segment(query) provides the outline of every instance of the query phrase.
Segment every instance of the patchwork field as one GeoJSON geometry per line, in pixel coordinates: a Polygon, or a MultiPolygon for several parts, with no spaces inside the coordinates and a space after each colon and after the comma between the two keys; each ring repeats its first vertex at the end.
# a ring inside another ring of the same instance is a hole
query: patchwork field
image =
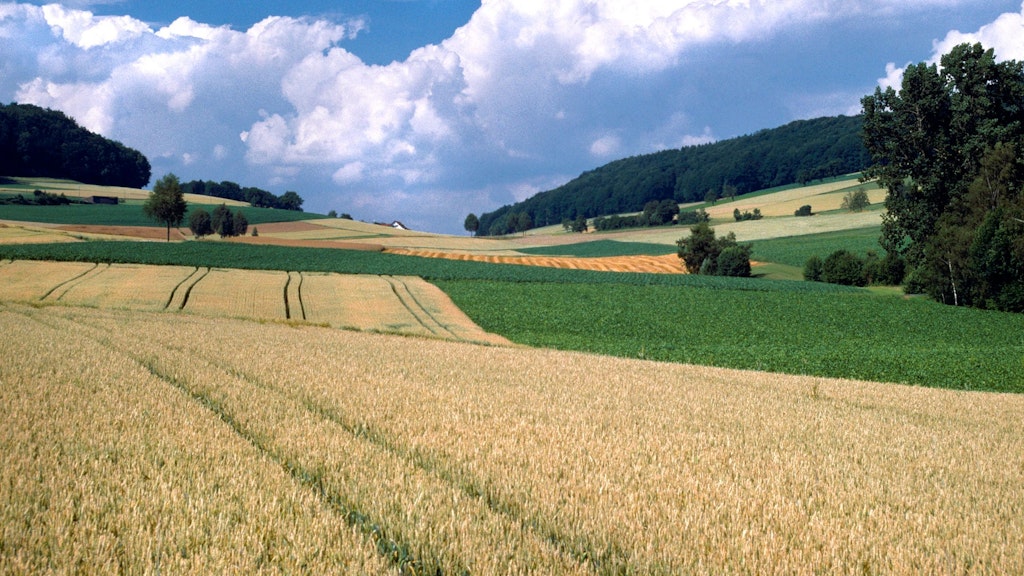
{"type": "Polygon", "coordinates": [[[456,307],[443,292],[419,278],[390,276],[333,274],[175,266],[33,261],[0,261],[0,301],[40,302],[147,311],[182,311],[196,314],[268,320],[288,320],[312,322],[340,328],[390,332],[478,342],[509,343],[504,338],[484,332],[456,307]]]}
{"type": "Polygon", "coordinates": [[[952,391],[738,371],[540,350],[476,345],[203,316],[0,303],[0,381],[0,572],[275,572],[553,574],[1021,573],[1024,569],[1024,499],[1019,479],[1024,467],[1024,396],[952,391]]]}
{"type": "Polygon", "coordinates": [[[671,274],[682,274],[687,272],[676,254],[657,256],[640,255],[632,256],[596,257],[585,258],[511,255],[495,255],[458,252],[392,248],[387,250],[391,253],[423,257],[442,258],[455,260],[548,267],[565,269],[613,272],[629,272],[671,274]]]}

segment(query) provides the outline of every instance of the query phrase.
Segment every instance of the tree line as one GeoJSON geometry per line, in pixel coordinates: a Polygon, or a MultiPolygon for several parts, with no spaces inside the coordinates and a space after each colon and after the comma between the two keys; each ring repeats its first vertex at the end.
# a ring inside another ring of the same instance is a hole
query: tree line
{"type": "Polygon", "coordinates": [[[956,46],[936,64],[919,63],[906,68],[900,90],[879,88],[861,100],[864,108],[864,139],[873,161],[864,178],[876,178],[887,191],[881,246],[889,253],[906,261],[905,289],[925,293],[944,303],[1024,312],[1024,92],[1024,63],[1017,61],[996,62],[994,51],[976,43],[956,46]]]}
{"type": "Polygon", "coordinates": [[[283,194],[278,196],[268,191],[253,187],[243,187],[236,183],[229,181],[218,182],[194,180],[180,184],[183,192],[238,201],[246,202],[255,207],[270,208],[298,211],[302,211],[303,200],[299,194],[293,191],[287,191],[283,194]]]}
{"type": "Polygon", "coordinates": [[[679,203],[703,201],[707,198],[730,197],[766,188],[796,183],[805,184],[813,180],[861,171],[870,164],[870,157],[861,137],[863,118],[840,116],[793,122],[781,127],[715,143],[670,150],[618,160],[583,174],[562,186],[536,195],[522,202],[506,206],[478,217],[477,235],[505,235],[516,226],[519,213],[527,213],[535,226],[547,226],[569,220],[643,211],[647,202],[669,200],[679,203]]]}
{"type": "Polygon", "coordinates": [[[0,105],[0,175],[26,177],[46,177],[72,180],[95,185],[141,188],[149,183],[151,176],[151,165],[143,154],[120,143],[93,133],[81,127],[64,113],[32,105],[12,103],[8,105],[0,105]]]}

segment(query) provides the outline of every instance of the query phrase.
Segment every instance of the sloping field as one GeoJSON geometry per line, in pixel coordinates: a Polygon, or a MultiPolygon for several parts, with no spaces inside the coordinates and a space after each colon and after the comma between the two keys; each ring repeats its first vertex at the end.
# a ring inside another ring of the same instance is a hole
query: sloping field
{"type": "MultiPolygon", "coordinates": [[[[56,195],[64,195],[70,198],[85,198],[93,196],[109,196],[116,197],[123,202],[128,200],[137,201],[143,201],[147,199],[151,192],[146,190],[122,187],[104,186],[85,184],[74,181],[49,178],[30,178],[16,177],[11,179],[15,184],[0,184],[0,194],[21,194],[29,197],[37,189],[56,195]]],[[[225,199],[193,194],[185,194],[186,202],[196,204],[226,204],[230,206],[248,206],[248,203],[225,199]]]]}
{"type": "Polygon", "coordinates": [[[1024,569],[1024,494],[1019,483],[1024,464],[1024,396],[961,392],[706,368],[538,350],[497,347],[195,316],[0,304],[0,343],[9,357],[0,367],[0,497],[0,565],[15,571],[219,572],[292,571],[522,574],[1021,573],[1024,569]]]}
{"type": "Polygon", "coordinates": [[[390,248],[386,252],[415,256],[505,264],[513,264],[568,269],[619,272],[682,274],[687,272],[675,254],[659,256],[644,255],[588,258],[479,254],[460,252],[390,248]]]}
{"type": "Polygon", "coordinates": [[[0,244],[56,243],[65,242],[74,242],[79,240],[67,234],[55,231],[45,227],[20,225],[12,223],[0,223],[0,244]]]}
{"type": "Polygon", "coordinates": [[[120,264],[64,263],[19,260],[0,262],[0,301],[53,302],[94,307],[151,311],[170,310],[205,315],[256,319],[305,321],[337,327],[498,344],[510,344],[506,339],[483,331],[455,306],[443,292],[420,278],[367,275],[357,275],[120,264]]]}

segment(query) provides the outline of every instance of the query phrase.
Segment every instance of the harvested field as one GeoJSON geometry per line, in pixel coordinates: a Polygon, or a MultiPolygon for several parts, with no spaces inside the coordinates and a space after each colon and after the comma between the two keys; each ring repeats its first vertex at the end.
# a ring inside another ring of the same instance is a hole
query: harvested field
{"type": "MultiPolygon", "coordinates": [[[[61,225],[54,228],[58,230],[96,237],[128,237],[134,239],[139,239],[167,241],[167,228],[140,226],[114,226],[92,225],[61,225]]],[[[180,241],[192,236],[189,231],[186,237],[187,229],[172,228],[170,232],[170,239],[180,241]]]]}
{"type": "Polygon", "coordinates": [[[414,256],[505,264],[512,264],[570,269],[617,272],[630,272],[676,274],[686,273],[678,256],[672,254],[660,256],[626,256],[587,258],[532,256],[519,256],[501,255],[394,248],[388,248],[385,252],[414,256]]]}
{"type": "Polygon", "coordinates": [[[127,572],[243,570],[295,571],[299,564],[316,571],[328,557],[346,572],[404,570],[410,573],[563,574],[1021,573],[1024,569],[1024,499],[1019,482],[1024,463],[1024,397],[745,372],[549,351],[475,345],[195,316],[0,304],[0,343],[16,360],[0,364],[0,497],[4,543],[0,563],[30,572],[117,563],[127,572]]]}
{"type": "Polygon", "coordinates": [[[334,327],[506,345],[510,342],[499,336],[485,332],[456,307],[442,291],[418,277],[331,274],[115,264],[65,263],[20,261],[0,261],[0,301],[49,302],[113,309],[183,312],[204,315],[257,319],[305,321],[334,327]]]}

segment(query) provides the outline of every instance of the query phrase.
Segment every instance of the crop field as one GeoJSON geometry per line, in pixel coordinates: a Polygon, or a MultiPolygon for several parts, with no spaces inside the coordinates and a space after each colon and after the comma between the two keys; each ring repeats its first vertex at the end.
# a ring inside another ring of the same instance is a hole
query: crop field
{"type": "MultiPolygon", "coordinates": [[[[53,206],[21,205],[0,205],[0,220],[81,226],[103,226],[150,227],[164,229],[162,225],[146,217],[141,202],[112,205],[77,204],[53,206]]],[[[269,222],[296,221],[320,218],[325,217],[303,212],[245,206],[237,209],[244,213],[251,227],[269,222]]],[[[187,224],[191,210],[197,209],[212,210],[212,206],[190,203],[181,230],[188,231],[187,224]]]]}
{"type": "Polygon", "coordinates": [[[584,258],[572,257],[508,255],[489,255],[427,250],[397,249],[388,248],[390,253],[429,258],[438,258],[454,260],[482,262],[497,264],[510,264],[526,266],[535,266],[576,270],[584,270],[608,272],[628,272],[662,274],[682,274],[686,272],[676,254],[591,257],[584,258]]]}
{"type": "Polygon", "coordinates": [[[880,227],[873,226],[865,228],[845,230],[827,233],[762,240],[755,243],[752,257],[756,260],[779,263],[802,268],[809,258],[816,255],[824,260],[831,253],[841,248],[862,256],[869,251],[875,251],[880,257],[885,255],[879,243],[881,232],[880,227]]]}
{"type": "MultiPolygon", "coordinates": [[[[893,382],[958,389],[1024,392],[1024,323],[1017,314],[951,307],[924,300],[907,300],[892,296],[878,296],[866,292],[828,293],[753,292],[720,286],[715,288],[579,284],[506,283],[455,280],[436,282],[458,305],[486,331],[497,333],[524,345],[702,365],[893,382]]],[[[814,283],[788,282],[796,286],[814,283]]]]}
{"type": "MultiPolygon", "coordinates": [[[[121,202],[130,201],[145,201],[149,196],[151,191],[122,187],[91,185],[69,180],[37,177],[30,178],[22,177],[7,178],[10,182],[0,185],[0,194],[21,194],[28,197],[37,189],[56,195],[64,195],[69,198],[85,198],[93,196],[100,196],[117,197],[121,202]]],[[[186,194],[185,199],[188,203],[205,204],[219,204],[224,203],[230,206],[248,206],[248,203],[193,194],[186,194]]]]}
{"type": "Polygon", "coordinates": [[[1019,482],[1024,463],[1024,396],[953,391],[736,371],[571,353],[469,344],[209,317],[54,306],[0,305],[0,380],[0,572],[316,572],[433,574],[1014,573],[1024,572],[1024,493],[1019,482]]]}
{"type": "Polygon", "coordinates": [[[292,320],[323,324],[335,327],[491,343],[508,344],[504,338],[483,332],[437,288],[416,277],[406,277],[359,275],[123,264],[29,261],[0,261],[0,301],[50,303],[142,311],[183,311],[192,314],[265,320],[292,320]]]}

